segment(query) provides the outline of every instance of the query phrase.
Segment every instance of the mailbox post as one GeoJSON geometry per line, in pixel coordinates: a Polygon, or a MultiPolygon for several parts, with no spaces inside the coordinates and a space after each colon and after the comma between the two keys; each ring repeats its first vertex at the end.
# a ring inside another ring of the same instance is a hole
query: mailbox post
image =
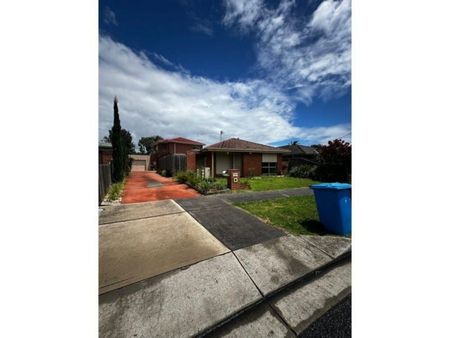
{"type": "Polygon", "coordinates": [[[238,190],[240,187],[240,170],[238,169],[229,169],[228,172],[229,175],[227,179],[228,179],[228,188],[232,190],[238,190]]]}

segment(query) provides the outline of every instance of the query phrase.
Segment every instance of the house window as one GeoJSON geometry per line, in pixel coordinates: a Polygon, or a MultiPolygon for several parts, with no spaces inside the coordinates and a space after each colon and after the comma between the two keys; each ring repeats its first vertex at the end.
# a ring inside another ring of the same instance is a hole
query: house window
{"type": "Polygon", "coordinates": [[[265,175],[276,175],[277,173],[277,155],[275,154],[262,154],[262,174],[265,175]]]}
{"type": "Polygon", "coordinates": [[[265,175],[276,175],[277,165],[277,163],[275,162],[262,162],[262,174],[265,175]]]}

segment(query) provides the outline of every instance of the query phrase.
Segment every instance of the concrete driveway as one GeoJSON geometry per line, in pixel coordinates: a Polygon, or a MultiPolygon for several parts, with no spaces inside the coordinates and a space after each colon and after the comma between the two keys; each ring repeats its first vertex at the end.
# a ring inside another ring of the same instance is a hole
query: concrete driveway
{"type": "Polygon", "coordinates": [[[127,179],[122,197],[121,203],[125,204],[172,199],[194,198],[193,197],[201,196],[196,190],[189,187],[185,184],[179,184],[171,178],[162,177],[162,176],[153,171],[143,171],[139,172],[131,172],[127,179]]]}
{"type": "Polygon", "coordinates": [[[230,251],[186,212],[171,200],[157,202],[133,205],[126,208],[122,206],[105,208],[100,215],[99,240],[99,293],[101,294],[177,268],[183,267],[230,251]]]}

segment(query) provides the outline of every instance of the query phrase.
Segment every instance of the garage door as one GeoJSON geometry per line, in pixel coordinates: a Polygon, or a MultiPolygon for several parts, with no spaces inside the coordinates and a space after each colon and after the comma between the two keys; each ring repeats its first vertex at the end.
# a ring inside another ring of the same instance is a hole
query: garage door
{"type": "Polygon", "coordinates": [[[131,171],[145,171],[146,169],[146,161],[144,160],[133,160],[132,165],[131,171]]]}

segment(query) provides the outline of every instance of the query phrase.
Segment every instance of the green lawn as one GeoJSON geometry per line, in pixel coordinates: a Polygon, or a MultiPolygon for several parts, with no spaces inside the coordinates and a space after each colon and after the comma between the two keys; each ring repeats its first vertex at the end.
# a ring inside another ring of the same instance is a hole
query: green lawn
{"type": "Polygon", "coordinates": [[[314,196],[297,196],[272,200],[241,203],[236,203],[235,205],[242,208],[266,221],[270,224],[284,228],[295,235],[316,234],[322,235],[326,233],[322,225],[319,220],[314,196]]]}
{"type": "MultiPolygon", "coordinates": [[[[261,177],[245,178],[241,178],[241,183],[246,183],[250,185],[252,191],[258,191],[277,190],[281,189],[292,188],[307,187],[317,182],[310,179],[302,178],[289,177],[261,177]]],[[[226,178],[217,178],[217,181],[223,181],[226,185],[226,178]]]]}

